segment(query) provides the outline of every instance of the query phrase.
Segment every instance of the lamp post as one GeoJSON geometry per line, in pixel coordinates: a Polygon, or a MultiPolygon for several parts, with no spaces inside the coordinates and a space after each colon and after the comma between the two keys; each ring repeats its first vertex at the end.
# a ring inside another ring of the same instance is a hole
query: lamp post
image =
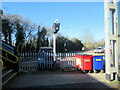
{"type": "MultiPolygon", "coordinates": [[[[59,30],[60,28],[60,24],[57,19],[56,19],[54,23],[52,28],[53,30],[53,56],[54,66],[55,66],[56,60],[56,34],[59,30]]],[[[54,68],[55,68],[55,67],[54,67],[54,68]]]]}

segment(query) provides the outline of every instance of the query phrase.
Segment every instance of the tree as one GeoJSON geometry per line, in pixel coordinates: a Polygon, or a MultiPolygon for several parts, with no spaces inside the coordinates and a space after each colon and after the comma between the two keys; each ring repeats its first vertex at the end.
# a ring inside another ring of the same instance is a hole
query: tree
{"type": "Polygon", "coordinates": [[[73,43],[73,47],[75,51],[79,51],[82,50],[83,45],[80,40],[76,38],[72,38],[71,40],[73,43]]]}
{"type": "Polygon", "coordinates": [[[38,26],[38,30],[37,35],[38,35],[37,46],[36,51],[39,51],[41,44],[40,45],[41,41],[41,37],[40,26],[38,26]]]}
{"type": "Polygon", "coordinates": [[[82,36],[82,42],[85,48],[86,49],[90,49],[94,48],[94,39],[92,33],[88,30],[84,32],[82,36]]]}
{"type": "Polygon", "coordinates": [[[15,31],[15,27],[16,27],[15,23],[17,20],[21,20],[21,17],[17,15],[5,14],[4,13],[2,20],[2,33],[4,37],[5,41],[6,42],[12,45],[12,35],[15,31]]]}
{"type": "Polygon", "coordinates": [[[7,41],[8,43],[8,27],[7,20],[2,20],[2,33],[4,37],[6,43],[7,41]]]}
{"type": "Polygon", "coordinates": [[[56,51],[61,53],[64,52],[69,52],[78,51],[82,50],[83,45],[79,39],[75,38],[73,38],[70,40],[67,38],[63,36],[58,36],[56,39],[56,51]]]}
{"type": "Polygon", "coordinates": [[[64,39],[66,39],[62,36],[63,37],[57,37],[56,40],[56,52],[60,52],[60,53],[65,51],[64,48],[64,39]]]}
{"type": "Polygon", "coordinates": [[[17,31],[15,35],[16,39],[16,47],[20,53],[21,51],[22,53],[23,44],[25,41],[25,34],[24,27],[21,25],[20,25],[19,21],[16,25],[16,27],[17,31]]]}
{"type": "Polygon", "coordinates": [[[97,41],[93,44],[95,44],[95,48],[98,47],[105,47],[105,43],[104,39],[97,41]]]}
{"type": "Polygon", "coordinates": [[[47,29],[44,27],[43,26],[41,30],[40,31],[40,26],[38,26],[37,39],[37,46],[36,51],[39,51],[40,47],[44,47],[49,45],[49,41],[47,35],[47,29]]]}
{"type": "Polygon", "coordinates": [[[15,45],[18,50],[19,51],[23,51],[23,46],[25,47],[30,38],[31,34],[31,33],[36,27],[36,26],[32,24],[31,25],[29,21],[22,18],[21,16],[17,15],[6,14],[6,16],[4,13],[2,25],[3,25],[3,33],[2,33],[5,40],[7,42],[10,44],[12,44],[12,33],[15,37],[15,43],[16,43],[15,45]]]}
{"type": "Polygon", "coordinates": [[[47,38],[46,34],[47,36],[47,31],[45,27],[42,27],[41,32],[41,46],[45,46],[45,43],[47,38]]]}
{"type": "Polygon", "coordinates": [[[7,19],[3,19],[2,22],[2,32],[5,38],[5,42],[10,43],[8,44],[12,45],[12,35],[14,28],[14,24],[13,23],[8,20],[10,19],[5,18],[7,19]]]}

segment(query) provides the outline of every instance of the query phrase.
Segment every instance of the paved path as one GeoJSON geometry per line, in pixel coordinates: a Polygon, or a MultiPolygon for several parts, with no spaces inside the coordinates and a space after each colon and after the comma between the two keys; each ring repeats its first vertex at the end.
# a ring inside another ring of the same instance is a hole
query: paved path
{"type": "Polygon", "coordinates": [[[91,74],[90,73],[88,74],[83,74],[79,72],[75,71],[76,72],[69,72],[53,71],[38,71],[34,72],[29,72],[21,73],[16,77],[9,82],[4,88],[3,86],[4,90],[6,88],[22,88],[20,89],[27,88],[109,88],[116,87],[114,88],[118,87],[118,82],[115,83],[111,85],[111,84],[105,81],[105,74],[103,73],[93,74],[95,73],[91,74]]]}

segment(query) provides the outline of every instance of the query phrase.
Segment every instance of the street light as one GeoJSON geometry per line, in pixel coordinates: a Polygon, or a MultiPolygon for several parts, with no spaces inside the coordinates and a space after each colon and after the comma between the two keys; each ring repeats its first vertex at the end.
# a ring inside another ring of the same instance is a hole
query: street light
{"type": "Polygon", "coordinates": [[[53,58],[55,58],[53,60],[55,65],[56,57],[56,34],[59,30],[60,28],[60,24],[57,19],[56,19],[54,23],[52,28],[53,30],[53,56],[54,54],[53,58]]]}

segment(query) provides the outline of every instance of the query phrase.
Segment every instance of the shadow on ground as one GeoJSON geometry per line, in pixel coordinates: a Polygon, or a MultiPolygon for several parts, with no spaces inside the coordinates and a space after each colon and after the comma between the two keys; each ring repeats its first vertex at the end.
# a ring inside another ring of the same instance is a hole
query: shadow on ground
{"type": "Polygon", "coordinates": [[[81,73],[81,72],[76,71],[72,72],[68,72],[56,71],[36,71],[34,72],[23,72],[18,74],[15,78],[10,81],[4,86],[3,85],[3,90],[6,89],[28,89],[32,88],[33,90],[33,88],[37,89],[42,88],[86,88],[90,89],[88,88],[93,88],[108,89],[115,90],[115,89],[108,86],[91,77],[90,75],[81,73]]]}

